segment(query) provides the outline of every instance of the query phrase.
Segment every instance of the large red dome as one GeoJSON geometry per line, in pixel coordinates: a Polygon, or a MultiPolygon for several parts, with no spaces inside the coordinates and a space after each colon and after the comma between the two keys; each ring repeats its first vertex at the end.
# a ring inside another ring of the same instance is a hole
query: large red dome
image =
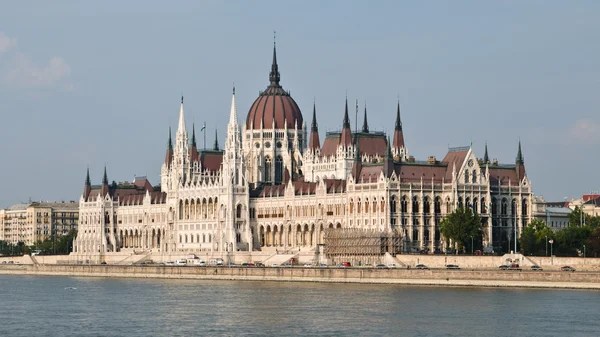
{"type": "Polygon", "coordinates": [[[270,74],[270,85],[265,91],[261,92],[259,96],[252,105],[248,113],[246,124],[246,129],[260,129],[262,124],[263,129],[283,129],[286,127],[293,130],[297,125],[299,129],[303,127],[303,118],[300,110],[297,104],[287,91],[283,89],[279,83],[280,79],[276,57],[276,51],[274,47],[272,68],[270,74]]]}

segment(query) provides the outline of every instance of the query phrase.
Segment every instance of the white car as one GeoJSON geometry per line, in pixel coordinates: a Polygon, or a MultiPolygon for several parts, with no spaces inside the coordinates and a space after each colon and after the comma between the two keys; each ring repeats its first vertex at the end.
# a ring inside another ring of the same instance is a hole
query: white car
{"type": "Polygon", "coordinates": [[[168,261],[164,263],[166,264],[164,265],[169,266],[173,266],[176,264],[172,261],[168,261]]]}
{"type": "Polygon", "coordinates": [[[183,266],[187,264],[187,261],[185,260],[177,260],[175,263],[175,265],[179,266],[183,266]]]}
{"type": "Polygon", "coordinates": [[[397,265],[395,263],[391,263],[386,266],[389,268],[397,268],[397,265]]]}
{"type": "Polygon", "coordinates": [[[275,263],[271,264],[271,267],[279,267],[279,264],[275,263]]]}
{"type": "Polygon", "coordinates": [[[303,267],[309,268],[313,267],[313,265],[308,263],[306,264],[304,264],[303,267]]]}

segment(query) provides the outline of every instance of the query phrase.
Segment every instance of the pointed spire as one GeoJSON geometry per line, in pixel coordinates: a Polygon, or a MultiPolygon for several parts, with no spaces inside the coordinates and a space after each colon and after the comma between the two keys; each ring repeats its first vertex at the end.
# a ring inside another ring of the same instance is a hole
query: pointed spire
{"type": "Polygon", "coordinates": [[[365,100],[364,120],[362,128],[362,132],[367,133],[369,132],[369,130],[367,118],[367,105],[365,100]]]}
{"type": "Polygon", "coordinates": [[[309,148],[315,150],[321,149],[320,148],[320,141],[318,131],[318,125],[316,117],[316,104],[313,100],[313,118],[311,126],[311,131],[309,141],[309,148]]]}
{"type": "Polygon", "coordinates": [[[345,108],[345,112],[343,122],[343,128],[350,128],[350,124],[348,112],[348,102],[347,97],[346,95],[345,108]]]}
{"type": "Polygon", "coordinates": [[[400,149],[405,147],[402,126],[402,124],[400,116],[400,108],[399,101],[398,99],[397,110],[396,119],[392,146],[396,152],[397,156],[400,149]]]}
{"type": "Polygon", "coordinates": [[[270,86],[274,87],[278,87],[280,86],[279,81],[280,83],[280,74],[278,70],[277,58],[276,53],[276,47],[275,34],[274,36],[274,41],[273,58],[271,71],[269,75],[270,85],[270,86]]]}
{"type": "Polygon", "coordinates": [[[213,146],[213,150],[215,151],[219,151],[219,145],[218,140],[217,129],[215,129],[215,138],[213,146]]]}
{"type": "Polygon", "coordinates": [[[313,102],[313,117],[311,125],[311,131],[317,131],[318,133],[318,125],[316,117],[316,104],[314,100],[313,102]]]}
{"type": "Polygon", "coordinates": [[[343,123],[343,127],[341,132],[340,143],[341,144],[347,147],[352,145],[352,134],[350,128],[350,124],[348,112],[348,102],[347,97],[346,95],[345,107],[345,111],[343,123]]]}
{"type": "Polygon", "coordinates": [[[87,169],[85,184],[85,186],[91,186],[91,181],[89,171],[89,166],[87,169]]]}
{"type": "Polygon", "coordinates": [[[516,164],[519,165],[524,165],[524,159],[522,154],[521,143],[519,138],[518,151],[516,160],[516,164]]]}
{"type": "Polygon", "coordinates": [[[391,145],[389,137],[387,137],[387,145],[385,157],[387,159],[393,159],[393,157],[391,149],[391,145]]]}
{"type": "Polygon", "coordinates": [[[402,131],[402,124],[400,116],[400,107],[399,102],[398,100],[397,108],[397,112],[395,126],[395,130],[400,131],[402,131]]]}
{"type": "Polygon", "coordinates": [[[183,97],[182,95],[181,101],[179,118],[177,134],[182,133],[186,134],[186,139],[187,137],[187,135],[185,126],[184,111],[183,97]]]}
{"type": "Polygon", "coordinates": [[[234,85],[233,90],[232,99],[230,111],[230,115],[229,126],[230,128],[233,127],[237,128],[238,127],[237,120],[236,101],[235,100],[235,87],[234,85]]]}
{"type": "Polygon", "coordinates": [[[483,160],[484,164],[485,164],[489,163],[489,159],[488,150],[487,142],[486,140],[485,147],[485,151],[483,160]]]}
{"type": "Polygon", "coordinates": [[[195,124],[193,123],[192,141],[192,147],[196,147],[195,129],[195,124]]]}
{"type": "Polygon", "coordinates": [[[171,133],[171,128],[169,125],[169,129],[168,146],[168,150],[173,150],[172,138],[171,133]]]}
{"type": "Polygon", "coordinates": [[[89,172],[89,167],[88,165],[87,171],[84,189],[83,196],[84,200],[86,200],[87,202],[90,192],[91,194],[91,182],[89,172]]]}
{"type": "Polygon", "coordinates": [[[108,185],[107,171],[106,166],[105,164],[104,169],[104,171],[102,183],[104,185],[108,185]]]}

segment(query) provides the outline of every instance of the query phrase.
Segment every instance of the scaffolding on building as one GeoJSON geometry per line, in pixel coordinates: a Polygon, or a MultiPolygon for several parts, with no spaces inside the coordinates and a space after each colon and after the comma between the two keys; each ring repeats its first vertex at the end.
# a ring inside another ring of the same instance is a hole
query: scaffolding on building
{"type": "Polygon", "coordinates": [[[324,231],[324,255],[335,264],[347,261],[355,265],[375,264],[384,262],[382,261],[387,252],[392,255],[400,254],[402,251],[402,233],[395,231],[389,231],[365,230],[352,228],[338,229],[329,228],[324,231]]]}

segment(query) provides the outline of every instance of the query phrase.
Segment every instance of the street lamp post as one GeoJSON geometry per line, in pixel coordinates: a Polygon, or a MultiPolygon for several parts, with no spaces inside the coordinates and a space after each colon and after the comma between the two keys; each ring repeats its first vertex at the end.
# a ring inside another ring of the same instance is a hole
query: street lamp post
{"type": "Polygon", "coordinates": [[[554,240],[552,239],[548,241],[550,243],[551,247],[551,257],[553,254],[553,244],[554,240]]]}
{"type": "Polygon", "coordinates": [[[548,241],[547,234],[545,237],[546,241],[545,239],[546,242],[545,249],[545,256],[547,256],[548,241]]]}
{"type": "Polygon", "coordinates": [[[586,251],[586,247],[584,243],[583,248],[583,257],[585,261],[586,251]]]}

